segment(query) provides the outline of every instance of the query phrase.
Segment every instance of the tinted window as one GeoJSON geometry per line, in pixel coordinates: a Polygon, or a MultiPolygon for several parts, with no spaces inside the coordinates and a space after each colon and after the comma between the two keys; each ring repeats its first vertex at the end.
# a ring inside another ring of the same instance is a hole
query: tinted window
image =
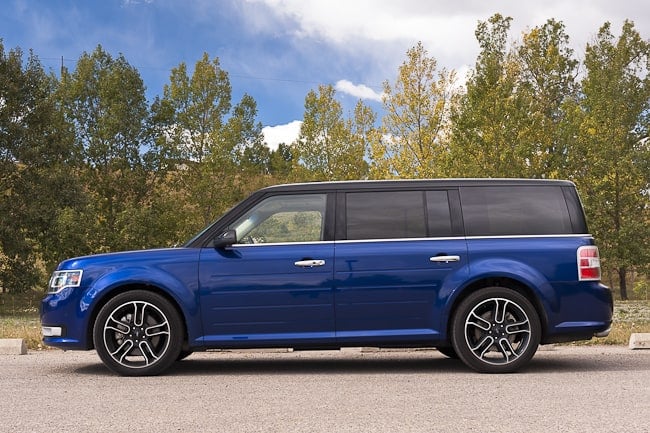
{"type": "Polygon", "coordinates": [[[229,227],[236,230],[238,243],[243,244],[300,242],[306,242],[321,241],[323,237],[326,203],[326,194],[304,194],[300,195],[283,195],[269,197],[255,206],[229,227]]]}
{"type": "Polygon", "coordinates": [[[346,193],[346,219],[347,239],[380,239],[426,237],[424,194],[420,191],[389,191],[381,192],[346,193]]]}
{"type": "Polygon", "coordinates": [[[561,188],[552,186],[516,186],[514,187],[469,187],[461,188],[461,200],[467,236],[529,235],[562,234],[573,233],[567,207],[561,188]]]}
{"type": "Polygon", "coordinates": [[[428,222],[429,236],[434,237],[446,237],[452,235],[452,228],[449,204],[447,191],[429,191],[426,193],[426,197],[428,216],[428,222]]]}

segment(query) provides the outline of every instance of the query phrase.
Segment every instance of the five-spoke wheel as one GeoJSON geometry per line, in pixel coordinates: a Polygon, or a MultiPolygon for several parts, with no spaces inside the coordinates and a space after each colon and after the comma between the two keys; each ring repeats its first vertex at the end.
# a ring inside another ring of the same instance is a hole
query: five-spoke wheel
{"type": "Polygon", "coordinates": [[[94,326],[94,345],[101,359],[111,370],[123,375],[152,375],[159,374],[178,358],[181,352],[183,337],[181,322],[175,308],[163,297],[151,292],[137,290],[123,293],[114,297],[101,309],[94,326]]]}
{"type": "Polygon", "coordinates": [[[536,352],[541,338],[541,329],[536,310],[528,299],[520,293],[508,288],[498,287],[491,287],[472,293],[459,305],[454,315],[452,325],[452,342],[458,356],[469,366],[479,372],[492,373],[502,373],[513,372],[528,362],[536,352]]]}

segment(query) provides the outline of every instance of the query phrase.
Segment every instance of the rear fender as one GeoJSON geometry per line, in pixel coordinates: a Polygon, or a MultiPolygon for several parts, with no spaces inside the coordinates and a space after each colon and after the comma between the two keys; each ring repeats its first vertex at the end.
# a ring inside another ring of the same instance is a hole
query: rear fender
{"type": "Polygon", "coordinates": [[[441,317],[446,319],[447,323],[442,324],[446,330],[443,334],[447,334],[446,326],[458,302],[469,293],[484,287],[480,282],[484,281],[509,280],[513,281],[518,285],[529,289],[527,295],[535,297],[530,301],[543,310],[539,312],[541,321],[546,321],[547,312],[559,310],[560,302],[559,295],[545,276],[534,268],[520,261],[507,259],[486,259],[472,263],[469,273],[461,284],[455,284],[460,280],[452,278],[448,280],[450,284],[446,284],[440,289],[438,302],[443,305],[441,317]]]}

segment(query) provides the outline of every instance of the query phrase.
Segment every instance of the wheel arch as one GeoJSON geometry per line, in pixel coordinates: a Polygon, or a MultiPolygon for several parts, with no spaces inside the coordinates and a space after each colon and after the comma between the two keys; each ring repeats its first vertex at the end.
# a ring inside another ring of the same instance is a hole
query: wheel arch
{"type": "Polygon", "coordinates": [[[154,293],[163,297],[170,303],[177,313],[183,328],[183,347],[188,346],[189,336],[188,323],[187,318],[178,300],[167,291],[156,285],[144,283],[125,283],[114,286],[110,289],[103,292],[101,297],[95,302],[91,311],[86,329],[86,337],[91,349],[94,349],[93,336],[93,330],[99,313],[108,302],[116,296],[126,292],[137,290],[142,290],[154,293]]]}
{"type": "Polygon", "coordinates": [[[459,305],[471,294],[486,288],[493,287],[501,287],[511,289],[526,297],[532,304],[536,311],[541,325],[542,341],[545,339],[548,322],[547,312],[541,300],[534,289],[529,285],[517,279],[507,276],[490,276],[477,279],[457,291],[457,295],[452,299],[447,311],[447,320],[445,326],[445,338],[449,343],[451,338],[451,329],[454,315],[459,305]]]}

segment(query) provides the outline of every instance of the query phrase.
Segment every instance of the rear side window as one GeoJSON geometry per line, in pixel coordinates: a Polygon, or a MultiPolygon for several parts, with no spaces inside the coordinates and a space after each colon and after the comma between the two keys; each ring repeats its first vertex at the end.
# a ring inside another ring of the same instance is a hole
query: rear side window
{"type": "Polygon", "coordinates": [[[438,237],[447,237],[452,235],[452,224],[448,192],[442,191],[394,191],[346,193],[346,223],[347,239],[351,240],[374,239],[392,239],[438,237]]]}
{"type": "Polygon", "coordinates": [[[571,220],[562,189],[554,186],[511,186],[499,187],[465,187],[460,189],[463,215],[467,236],[533,235],[571,234],[572,230],[571,220]]]}
{"type": "Polygon", "coordinates": [[[430,237],[445,237],[452,236],[452,224],[451,217],[448,194],[447,191],[426,191],[426,202],[428,214],[428,231],[430,237]]]}
{"type": "Polygon", "coordinates": [[[426,229],[424,195],[422,191],[387,191],[383,192],[363,192],[346,194],[346,219],[347,239],[353,240],[368,239],[417,238],[426,237],[426,229]]]}

